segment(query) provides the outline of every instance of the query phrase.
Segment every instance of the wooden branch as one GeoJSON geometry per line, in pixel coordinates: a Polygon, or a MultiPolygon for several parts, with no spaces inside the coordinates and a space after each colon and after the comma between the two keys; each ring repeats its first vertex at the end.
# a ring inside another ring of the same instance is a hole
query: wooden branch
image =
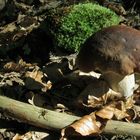
{"type": "Polygon", "coordinates": [[[61,113],[45,109],[41,108],[25,103],[14,100],[3,96],[0,96],[0,110],[2,111],[8,115],[21,121],[26,123],[31,124],[35,126],[43,128],[54,129],[58,130],[64,128],[64,127],[69,125],[70,124],[74,121],[79,119],[80,117],[70,115],[63,113],[61,113]]]}
{"type": "MultiPolygon", "coordinates": [[[[8,98],[3,96],[0,96],[0,110],[7,114],[8,115],[17,119],[23,122],[25,122],[29,124],[31,124],[38,127],[45,128],[53,130],[59,130],[69,125],[80,118],[80,117],[75,116],[66,114],[64,113],[59,113],[55,111],[50,111],[52,110],[45,109],[31,105],[8,98]]],[[[109,120],[106,125],[104,131],[103,129],[103,133],[108,134],[122,134],[134,135],[138,137],[140,136],[140,124],[136,123],[130,123],[118,121],[109,120]]]]}
{"type": "Polygon", "coordinates": [[[103,133],[108,134],[114,134],[112,135],[116,134],[127,135],[125,134],[129,135],[133,135],[137,137],[140,137],[140,124],[136,123],[132,123],[119,121],[109,120],[106,125],[103,133]]]}

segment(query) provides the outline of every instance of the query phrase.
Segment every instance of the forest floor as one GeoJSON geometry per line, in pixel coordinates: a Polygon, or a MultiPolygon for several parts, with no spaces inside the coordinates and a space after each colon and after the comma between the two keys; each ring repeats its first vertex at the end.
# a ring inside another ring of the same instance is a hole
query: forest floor
{"type": "MultiPolygon", "coordinates": [[[[7,105],[11,108],[13,106],[13,112],[8,112],[9,110],[3,109],[1,99],[5,100],[0,97],[0,140],[44,140],[69,139],[76,140],[77,138],[86,140],[138,140],[138,137],[126,133],[106,134],[107,130],[103,130],[103,128],[98,128],[94,129],[98,135],[90,136],[91,132],[83,132],[82,135],[87,135],[87,137],[77,136],[73,136],[74,132],[69,133],[64,131],[60,132],[57,128],[50,129],[46,129],[37,122],[31,123],[26,113],[24,117],[19,116],[13,105],[20,105],[13,101],[17,100],[31,105],[31,108],[26,108],[27,112],[30,112],[33,106],[51,110],[57,112],[79,117],[87,116],[87,118],[83,118],[83,121],[71,127],[75,129],[80,126],[84,128],[84,121],[91,124],[98,126],[99,122],[106,124],[108,120],[118,120],[124,122],[140,123],[140,109],[139,111],[140,100],[139,87],[134,94],[134,99],[130,99],[129,101],[125,101],[113,92],[108,92],[109,88],[105,82],[98,80],[100,74],[94,73],[83,73],[78,70],[75,70],[75,59],[77,54],[72,54],[64,50],[54,49],[52,39],[40,26],[45,20],[47,10],[66,4],[73,4],[77,2],[73,0],[66,1],[49,0],[51,1],[39,0],[6,0],[1,0],[0,5],[0,84],[0,95],[12,99],[13,103],[7,105]],[[90,118],[94,118],[92,122],[88,122],[90,118]],[[12,114],[18,115],[18,122],[16,117],[12,114]],[[69,135],[70,137],[63,137],[63,135],[69,135]],[[94,90],[90,87],[95,87],[94,90]],[[117,109],[115,112],[113,108],[117,109]],[[100,132],[105,132],[105,134],[100,132]]],[[[140,18],[136,3],[135,5],[126,7],[121,3],[115,2],[109,2],[101,4],[115,11],[123,20],[122,24],[128,25],[139,30],[140,28],[140,18]]],[[[65,118],[61,118],[60,129],[64,124],[65,118]]],[[[41,111],[41,117],[46,116],[41,111]]],[[[55,121],[57,124],[57,119],[58,119],[56,115],[55,121]]],[[[8,99],[4,101],[11,103],[8,99]]]]}

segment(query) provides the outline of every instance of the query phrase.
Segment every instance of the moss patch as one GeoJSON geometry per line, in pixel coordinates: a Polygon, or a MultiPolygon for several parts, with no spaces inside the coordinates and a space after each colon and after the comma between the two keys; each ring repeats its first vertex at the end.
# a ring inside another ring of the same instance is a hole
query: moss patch
{"type": "Polygon", "coordinates": [[[112,25],[116,25],[120,22],[120,18],[112,11],[111,10],[96,4],[91,3],[87,3],[85,4],[79,4],[68,7],[66,7],[58,11],[57,10],[51,15],[53,15],[53,19],[55,19],[55,22],[51,22],[52,27],[49,28],[54,37],[55,45],[57,47],[61,47],[66,49],[72,52],[78,52],[82,43],[92,34],[104,27],[107,27],[112,25]]]}

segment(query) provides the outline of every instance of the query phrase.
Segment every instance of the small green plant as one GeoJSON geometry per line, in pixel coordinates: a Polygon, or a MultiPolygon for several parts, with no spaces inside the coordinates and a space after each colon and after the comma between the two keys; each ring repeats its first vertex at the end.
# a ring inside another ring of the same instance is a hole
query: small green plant
{"type": "Polygon", "coordinates": [[[55,46],[62,47],[70,51],[75,52],[79,51],[81,44],[92,34],[96,32],[102,28],[105,27],[118,24],[120,22],[120,18],[112,11],[111,10],[101,6],[97,4],[89,3],[85,3],[87,4],[79,4],[68,7],[66,11],[66,9],[63,9],[63,11],[59,16],[61,15],[61,19],[57,14],[53,14],[55,15],[55,25],[57,22],[57,26],[53,26],[51,33],[53,33],[55,41],[55,46]]]}

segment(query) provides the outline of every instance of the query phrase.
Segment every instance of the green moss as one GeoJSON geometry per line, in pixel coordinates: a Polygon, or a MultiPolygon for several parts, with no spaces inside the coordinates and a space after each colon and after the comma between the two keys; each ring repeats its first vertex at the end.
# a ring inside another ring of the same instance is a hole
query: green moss
{"type": "Polygon", "coordinates": [[[63,12],[59,13],[59,16],[55,14],[53,16],[55,15],[55,21],[52,25],[53,25],[53,28],[49,28],[53,31],[50,32],[53,33],[56,47],[62,47],[73,52],[75,52],[79,51],[80,47],[81,44],[92,34],[96,32],[102,28],[105,27],[118,24],[120,22],[120,18],[112,11],[111,10],[93,3],[87,3],[85,4],[79,4],[68,7],[63,9],[63,12]]]}

